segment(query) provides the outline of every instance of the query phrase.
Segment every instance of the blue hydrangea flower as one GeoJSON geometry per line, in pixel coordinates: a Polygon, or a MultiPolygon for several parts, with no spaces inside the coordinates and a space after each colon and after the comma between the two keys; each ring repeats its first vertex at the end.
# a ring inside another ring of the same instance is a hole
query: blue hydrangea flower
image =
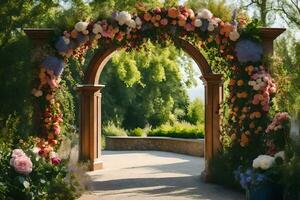
{"type": "Polygon", "coordinates": [[[201,19],[202,23],[202,27],[201,25],[200,30],[204,32],[205,31],[208,29],[209,24],[208,20],[204,19],[201,19]]]}
{"type": "Polygon", "coordinates": [[[53,71],[55,76],[59,76],[63,71],[64,65],[64,60],[62,59],[60,59],[54,56],[50,56],[46,57],[42,63],[42,64],[45,68],[53,71]]]}
{"type": "Polygon", "coordinates": [[[250,40],[240,40],[236,45],[235,50],[238,60],[243,63],[248,62],[256,62],[260,61],[263,53],[263,49],[261,45],[258,43],[254,42],[250,40]]]}
{"type": "Polygon", "coordinates": [[[84,43],[88,41],[89,41],[89,37],[88,36],[81,33],[78,33],[77,38],[76,39],[78,43],[84,43]]]}
{"type": "Polygon", "coordinates": [[[68,48],[68,46],[65,42],[63,38],[64,37],[60,37],[58,41],[55,43],[55,47],[58,51],[59,52],[67,52],[68,48]]]}

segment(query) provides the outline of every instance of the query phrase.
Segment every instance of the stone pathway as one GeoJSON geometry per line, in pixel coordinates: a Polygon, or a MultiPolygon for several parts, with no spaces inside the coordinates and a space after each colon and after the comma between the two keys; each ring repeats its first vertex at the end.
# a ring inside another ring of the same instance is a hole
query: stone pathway
{"type": "Polygon", "coordinates": [[[91,192],[85,194],[78,200],[155,200],[189,200],[196,199],[219,200],[240,200],[244,199],[244,195],[235,191],[229,190],[217,185],[203,183],[200,178],[200,174],[204,167],[204,160],[201,158],[166,152],[150,151],[103,151],[104,169],[94,172],[88,172],[92,179],[90,184],[91,192]]]}

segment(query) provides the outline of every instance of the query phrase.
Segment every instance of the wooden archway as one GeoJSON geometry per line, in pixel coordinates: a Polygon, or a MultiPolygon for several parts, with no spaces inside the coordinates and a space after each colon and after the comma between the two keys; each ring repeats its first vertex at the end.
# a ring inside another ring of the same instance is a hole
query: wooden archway
{"type": "MultiPolygon", "coordinates": [[[[104,166],[101,160],[101,89],[105,86],[97,84],[102,70],[112,55],[117,49],[117,47],[111,47],[103,51],[96,53],[91,61],[88,69],[85,75],[85,80],[84,85],[79,86],[78,89],[80,92],[81,99],[80,108],[81,112],[80,119],[80,157],[84,160],[90,160],[90,169],[95,170],[100,169],[104,166]]],[[[205,159],[206,163],[205,168],[205,175],[209,175],[209,168],[208,164],[211,159],[217,152],[220,147],[220,140],[219,142],[220,130],[219,105],[223,98],[222,77],[220,74],[213,74],[211,69],[203,56],[198,49],[188,42],[181,39],[178,39],[179,46],[195,60],[203,74],[201,78],[205,86],[205,159]]],[[[264,50],[264,55],[268,55],[273,53],[273,41],[286,29],[270,28],[260,28],[262,43],[264,50]]],[[[26,29],[25,31],[28,36],[32,38],[37,50],[42,46],[46,44],[53,33],[53,29],[26,29]]]]}

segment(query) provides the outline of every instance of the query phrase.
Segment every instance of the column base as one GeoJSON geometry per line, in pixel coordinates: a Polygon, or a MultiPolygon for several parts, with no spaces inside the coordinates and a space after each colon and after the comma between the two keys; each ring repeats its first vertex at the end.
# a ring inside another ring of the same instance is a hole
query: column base
{"type": "Polygon", "coordinates": [[[201,173],[201,177],[202,181],[206,182],[207,183],[212,182],[212,178],[211,175],[207,169],[203,170],[201,173]]]}
{"type": "Polygon", "coordinates": [[[92,161],[90,165],[90,171],[100,170],[103,169],[103,161],[97,159],[97,160],[92,161]]]}

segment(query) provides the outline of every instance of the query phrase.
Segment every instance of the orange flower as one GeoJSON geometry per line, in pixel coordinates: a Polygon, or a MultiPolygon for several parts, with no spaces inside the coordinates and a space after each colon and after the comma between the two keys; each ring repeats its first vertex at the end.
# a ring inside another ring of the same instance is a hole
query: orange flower
{"type": "Polygon", "coordinates": [[[237,140],[235,139],[237,138],[235,133],[231,135],[231,140],[233,141],[237,140]]]}
{"type": "Polygon", "coordinates": [[[242,92],[242,98],[247,98],[248,97],[248,93],[246,92],[242,92]]]}
{"type": "Polygon", "coordinates": [[[156,17],[154,15],[151,19],[151,22],[154,23],[156,22],[156,17]]]}
{"type": "Polygon", "coordinates": [[[192,9],[188,9],[187,12],[190,18],[193,19],[195,18],[195,14],[193,10],[192,9]]]}
{"type": "Polygon", "coordinates": [[[244,83],[244,81],[242,80],[238,80],[237,83],[238,86],[242,86],[244,83]]]}
{"type": "Polygon", "coordinates": [[[259,112],[255,112],[254,114],[256,118],[260,118],[261,117],[261,113],[259,112]]]}
{"type": "Polygon", "coordinates": [[[209,43],[213,41],[213,39],[209,37],[207,40],[209,43]]]}
{"type": "Polygon", "coordinates": [[[71,33],[71,38],[77,38],[78,33],[74,28],[71,33]]]}
{"type": "Polygon", "coordinates": [[[168,16],[175,19],[176,18],[177,18],[180,13],[179,12],[175,7],[171,7],[173,8],[169,8],[168,11],[168,16]]]}
{"type": "Polygon", "coordinates": [[[244,132],[241,136],[240,146],[241,145],[243,147],[247,145],[249,141],[248,137],[244,132]]]}
{"type": "Polygon", "coordinates": [[[252,121],[249,125],[249,128],[254,129],[255,127],[255,125],[252,121]]]}
{"type": "Polygon", "coordinates": [[[229,33],[233,31],[233,27],[230,23],[226,22],[227,23],[221,23],[221,27],[220,32],[221,35],[225,35],[227,38],[229,35],[229,33]]]}
{"type": "Polygon", "coordinates": [[[248,108],[247,107],[243,107],[242,112],[247,113],[248,112],[248,108]]]}
{"type": "Polygon", "coordinates": [[[236,82],[234,79],[230,79],[229,85],[233,86],[236,82]]]}
{"type": "Polygon", "coordinates": [[[184,27],[186,25],[186,21],[184,20],[179,20],[178,23],[179,26],[184,27]]]}
{"type": "Polygon", "coordinates": [[[122,41],[123,39],[123,34],[124,33],[120,32],[116,35],[116,39],[119,41],[122,41]]]}
{"type": "Polygon", "coordinates": [[[144,20],[146,21],[150,21],[152,17],[153,16],[149,13],[147,11],[144,15],[144,20]]]}
{"type": "Polygon", "coordinates": [[[174,19],[171,23],[172,25],[176,25],[177,23],[176,19],[175,21],[174,19]]]}
{"type": "Polygon", "coordinates": [[[159,21],[161,20],[161,16],[160,15],[156,15],[155,18],[158,22],[159,21]]]}

